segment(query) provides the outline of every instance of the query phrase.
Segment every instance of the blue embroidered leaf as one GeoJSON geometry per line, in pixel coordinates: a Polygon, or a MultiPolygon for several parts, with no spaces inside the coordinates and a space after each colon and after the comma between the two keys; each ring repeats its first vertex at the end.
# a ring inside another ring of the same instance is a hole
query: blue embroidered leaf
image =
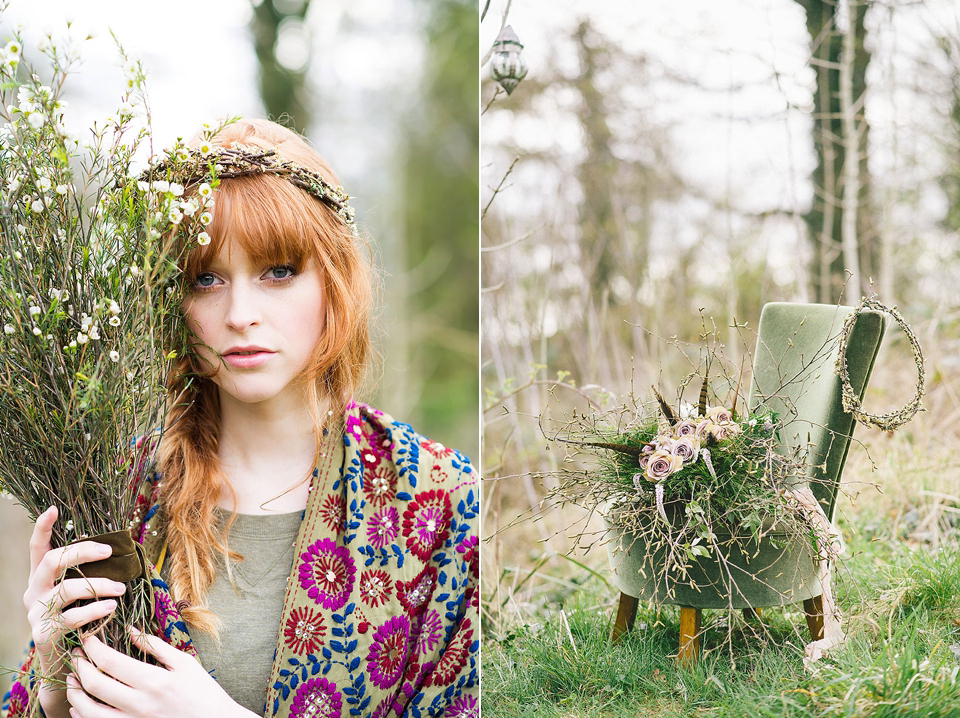
{"type": "Polygon", "coordinates": [[[332,635],[339,637],[343,637],[344,635],[343,629],[337,626],[334,626],[331,631],[332,635]]]}
{"type": "Polygon", "coordinates": [[[289,698],[290,689],[285,685],[281,685],[280,688],[282,695],[283,699],[286,700],[289,698]]]}
{"type": "Polygon", "coordinates": [[[345,620],[344,616],[342,616],[338,614],[332,614],[333,623],[342,624],[345,620]]]}
{"type": "Polygon", "coordinates": [[[406,501],[412,501],[412,495],[407,492],[398,492],[396,496],[398,499],[406,501]]]}
{"type": "Polygon", "coordinates": [[[351,653],[355,651],[358,643],[358,639],[354,639],[354,640],[348,643],[346,648],[346,652],[351,653]]]}
{"type": "Polygon", "coordinates": [[[293,675],[290,681],[290,688],[291,690],[296,689],[297,685],[299,684],[299,680],[297,676],[293,675]]]}
{"type": "Polygon", "coordinates": [[[300,661],[295,657],[291,657],[288,662],[292,665],[296,666],[300,665],[300,661]]]}
{"type": "Polygon", "coordinates": [[[367,696],[361,703],[360,706],[360,710],[363,711],[369,704],[371,700],[371,696],[367,696]]]}
{"type": "Polygon", "coordinates": [[[273,708],[273,715],[275,716],[277,713],[279,709],[279,697],[278,697],[274,699],[273,708]]]}
{"type": "MultiPolygon", "coordinates": [[[[323,664],[317,663],[315,663],[312,668],[311,673],[311,675],[316,675],[321,669],[323,664]]],[[[328,665],[330,664],[325,664],[328,665]]]]}
{"type": "Polygon", "coordinates": [[[354,624],[353,625],[352,623],[347,625],[346,632],[346,637],[348,637],[352,636],[353,632],[354,624]]]}
{"type": "Polygon", "coordinates": [[[286,669],[282,669],[279,673],[279,675],[285,677],[290,675],[290,671],[286,669]]]}
{"type": "Polygon", "coordinates": [[[342,644],[340,641],[330,640],[330,646],[332,650],[342,653],[344,649],[342,644]]]}
{"type": "Polygon", "coordinates": [[[356,671],[359,666],[361,660],[361,656],[356,656],[350,663],[348,666],[348,671],[352,672],[356,671]]]}
{"type": "Polygon", "coordinates": [[[356,605],[355,603],[351,603],[349,604],[348,604],[344,611],[344,615],[345,617],[350,615],[354,612],[356,605]]]}
{"type": "Polygon", "coordinates": [[[344,686],[342,689],[343,694],[348,696],[352,696],[356,694],[356,690],[353,688],[348,686],[344,686]]]}
{"type": "Polygon", "coordinates": [[[447,575],[445,571],[440,571],[438,574],[438,580],[441,585],[445,585],[447,582],[447,575]]]}
{"type": "Polygon", "coordinates": [[[324,647],[322,650],[322,654],[324,658],[328,661],[332,659],[332,654],[328,647],[324,647]]]}
{"type": "Polygon", "coordinates": [[[472,505],[475,502],[473,489],[472,489],[468,491],[466,502],[472,505]]]}

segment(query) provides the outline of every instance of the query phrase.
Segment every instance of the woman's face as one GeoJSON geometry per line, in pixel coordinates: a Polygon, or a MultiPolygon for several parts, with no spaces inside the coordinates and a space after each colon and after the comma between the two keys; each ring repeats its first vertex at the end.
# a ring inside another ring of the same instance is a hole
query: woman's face
{"type": "Polygon", "coordinates": [[[214,373],[213,381],[221,388],[221,401],[232,399],[245,403],[302,401],[302,394],[293,382],[308,366],[324,329],[324,281],[317,263],[311,258],[298,273],[292,266],[254,263],[244,250],[228,239],[205,271],[198,275],[184,304],[184,311],[190,328],[203,344],[197,348],[202,371],[214,373]]]}

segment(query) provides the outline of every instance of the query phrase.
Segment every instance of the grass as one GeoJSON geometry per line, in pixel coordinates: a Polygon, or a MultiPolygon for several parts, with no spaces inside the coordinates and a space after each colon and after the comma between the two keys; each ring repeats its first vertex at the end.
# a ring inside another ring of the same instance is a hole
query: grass
{"type": "Polygon", "coordinates": [[[484,634],[483,713],[484,718],[599,716],[960,716],[960,550],[954,542],[935,551],[908,547],[903,542],[867,540],[850,547],[850,556],[838,574],[838,595],[849,640],[810,671],[802,667],[802,650],[808,639],[799,606],[766,609],[761,624],[751,624],[726,611],[705,611],[702,661],[688,670],[676,666],[679,611],[667,605],[659,610],[641,604],[635,628],[616,646],[608,641],[615,605],[614,594],[597,573],[583,572],[572,581],[552,587],[534,618],[484,634]]]}

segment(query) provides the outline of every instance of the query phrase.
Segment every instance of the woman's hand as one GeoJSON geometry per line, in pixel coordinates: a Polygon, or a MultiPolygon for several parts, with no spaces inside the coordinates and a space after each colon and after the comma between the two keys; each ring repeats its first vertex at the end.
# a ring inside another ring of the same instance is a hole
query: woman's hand
{"type": "Polygon", "coordinates": [[[162,665],[154,666],[118,652],[91,635],[82,641],[86,657],[81,657],[79,649],[74,650],[74,673],[67,676],[67,698],[71,706],[70,715],[74,718],[219,718],[248,717],[254,714],[235,703],[195,658],[172,647],[159,638],[131,629],[135,645],[156,659],[162,665]]]}
{"type": "MultiPolygon", "coordinates": [[[[38,517],[30,542],[30,577],[23,598],[42,677],[62,680],[64,676],[61,660],[63,635],[69,630],[80,628],[113,612],[117,604],[111,597],[122,595],[125,591],[125,585],[106,578],[80,578],[60,580],[65,569],[111,556],[112,550],[108,545],[87,541],[56,549],[51,548],[52,528],[58,517],[57,508],[51,507],[38,517]],[[98,599],[84,606],[69,607],[79,599],[98,599]]],[[[41,704],[50,718],[67,715],[64,690],[44,680],[40,696],[41,704]]]]}

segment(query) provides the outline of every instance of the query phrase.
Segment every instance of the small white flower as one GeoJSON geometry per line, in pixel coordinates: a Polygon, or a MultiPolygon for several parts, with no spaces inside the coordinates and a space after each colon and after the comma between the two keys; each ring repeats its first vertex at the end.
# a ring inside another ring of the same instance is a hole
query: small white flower
{"type": "Polygon", "coordinates": [[[7,181],[9,194],[12,194],[18,190],[21,184],[19,178],[15,177],[7,181]]]}
{"type": "Polygon", "coordinates": [[[60,195],[66,195],[70,190],[70,185],[66,184],[61,184],[56,186],[56,193],[60,195]]]}
{"type": "Polygon", "coordinates": [[[32,332],[35,336],[41,336],[42,332],[42,330],[38,327],[33,325],[32,332]]]}
{"type": "Polygon", "coordinates": [[[77,346],[78,345],[76,340],[71,340],[70,344],[69,342],[68,348],[70,348],[75,349],[77,346]]]}
{"type": "Polygon", "coordinates": [[[119,326],[121,322],[120,318],[117,316],[113,316],[108,319],[108,323],[112,326],[119,326]]]}
{"type": "Polygon", "coordinates": [[[195,203],[191,201],[184,201],[180,203],[180,207],[184,215],[192,217],[196,213],[197,207],[195,203]]]}
{"type": "Polygon", "coordinates": [[[67,521],[65,528],[68,533],[73,532],[75,527],[72,519],[67,521]]]}
{"type": "Polygon", "coordinates": [[[170,183],[169,190],[175,197],[179,197],[183,194],[184,188],[181,184],[175,183],[170,183]]]}
{"type": "Polygon", "coordinates": [[[89,329],[93,322],[93,319],[85,313],[82,313],[81,318],[81,329],[84,333],[89,329]]]}
{"type": "Polygon", "coordinates": [[[33,212],[38,213],[42,212],[44,208],[44,204],[41,200],[37,199],[32,202],[30,206],[33,212]]]}
{"type": "Polygon", "coordinates": [[[173,208],[175,209],[171,209],[168,215],[169,221],[174,224],[179,224],[182,220],[184,215],[179,209],[173,208]]]}
{"type": "Polygon", "coordinates": [[[51,180],[47,177],[38,177],[36,184],[39,189],[44,192],[50,189],[52,185],[51,180]]]}
{"type": "Polygon", "coordinates": [[[111,361],[115,362],[115,363],[119,361],[120,356],[118,351],[114,350],[112,350],[109,354],[111,361]]]}
{"type": "Polygon", "coordinates": [[[170,182],[163,180],[160,180],[153,182],[152,186],[155,191],[166,193],[170,188],[170,182]]]}
{"type": "Polygon", "coordinates": [[[203,226],[207,226],[211,223],[213,219],[213,215],[209,212],[203,212],[199,218],[200,222],[203,226]]]}
{"type": "Polygon", "coordinates": [[[115,300],[110,300],[109,303],[108,310],[111,314],[116,315],[120,314],[120,308],[118,304],[115,300]]]}
{"type": "Polygon", "coordinates": [[[99,327],[95,325],[90,328],[89,335],[90,340],[100,340],[99,327]]]}
{"type": "Polygon", "coordinates": [[[197,192],[200,196],[205,198],[212,196],[212,189],[208,183],[205,182],[198,186],[197,192]]]}
{"type": "Polygon", "coordinates": [[[19,56],[21,51],[21,46],[17,41],[13,40],[8,43],[4,49],[4,51],[8,56],[15,57],[19,56]]]}
{"type": "MultiPolygon", "coordinates": [[[[81,332],[77,334],[76,343],[82,345],[86,344],[89,340],[89,336],[81,332]]],[[[73,344],[73,342],[70,343],[73,344]]]]}
{"type": "Polygon", "coordinates": [[[10,335],[15,333],[15,329],[13,325],[8,323],[4,325],[4,333],[10,335]]]}
{"type": "Polygon", "coordinates": [[[117,113],[121,119],[131,118],[134,114],[134,110],[133,106],[128,103],[122,103],[118,109],[117,113]]]}
{"type": "Polygon", "coordinates": [[[142,180],[137,182],[137,186],[140,191],[145,192],[149,191],[150,187],[150,183],[142,180]]]}
{"type": "Polygon", "coordinates": [[[141,271],[139,267],[135,265],[131,265],[129,268],[130,274],[134,276],[135,277],[139,277],[141,273],[141,271]]]}
{"type": "Polygon", "coordinates": [[[35,129],[41,129],[45,122],[45,118],[43,114],[38,112],[30,112],[27,116],[27,120],[30,125],[35,129]]]}
{"type": "Polygon", "coordinates": [[[34,305],[29,307],[29,313],[32,318],[40,314],[42,311],[41,307],[34,305]]]}
{"type": "Polygon", "coordinates": [[[208,245],[211,241],[210,235],[206,232],[200,232],[197,238],[198,245],[204,246],[208,245]]]}
{"type": "MultiPolygon", "coordinates": [[[[14,255],[15,259],[20,260],[22,260],[22,253],[18,250],[14,250],[14,255]]],[[[24,230],[20,230],[21,232],[24,230]]]]}
{"type": "Polygon", "coordinates": [[[213,151],[213,147],[211,143],[206,140],[199,145],[198,149],[201,155],[205,156],[209,154],[209,153],[213,151]]]}

